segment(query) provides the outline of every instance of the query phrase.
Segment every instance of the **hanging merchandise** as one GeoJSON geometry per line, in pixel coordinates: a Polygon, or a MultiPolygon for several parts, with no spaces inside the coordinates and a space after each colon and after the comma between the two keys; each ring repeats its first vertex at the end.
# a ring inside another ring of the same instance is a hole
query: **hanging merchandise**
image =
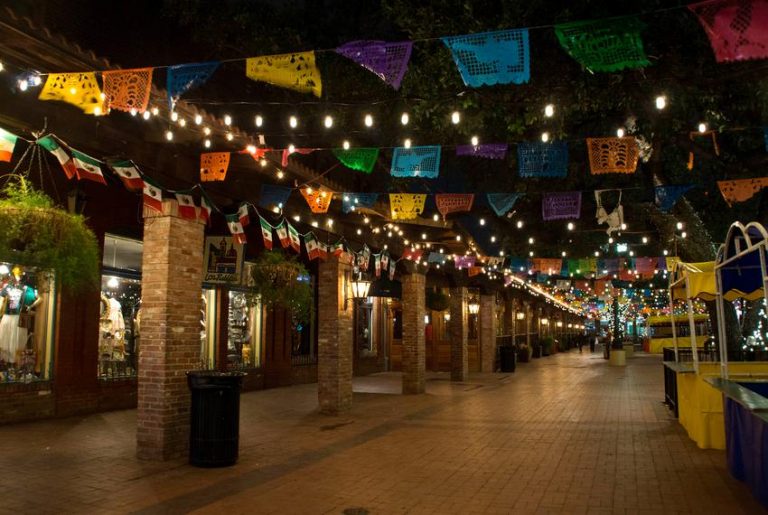
{"type": "MultiPolygon", "coordinates": [[[[692,142],[695,138],[702,137],[710,136],[712,141],[713,149],[716,156],[720,156],[719,148],[716,135],[716,131],[708,130],[710,131],[693,131],[689,133],[689,137],[692,142]]],[[[692,170],[694,166],[694,154],[692,149],[689,153],[689,157],[687,165],[687,170],[692,170]]]]}
{"type": "Polygon", "coordinates": [[[304,235],[305,249],[309,260],[313,260],[320,257],[319,243],[315,235],[311,232],[304,235]]]}
{"type": "Polygon", "coordinates": [[[744,179],[722,181],[717,181],[718,187],[727,204],[731,207],[733,203],[747,201],[768,185],[768,177],[744,179]]]}
{"type": "Polygon", "coordinates": [[[128,112],[134,111],[142,114],[148,106],[152,84],[153,68],[142,68],[138,69],[102,71],[105,112],[112,109],[128,112]]]}
{"type": "Polygon", "coordinates": [[[167,70],[167,91],[169,110],[173,111],[176,103],[182,94],[205,83],[217,69],[220,63],[217,61],[210,62],[185,64],[169,66],[167,70]]]}
{"type": "Polygon", "coordinates": [[[494,144],[462,145],[458,145],[456,148],[456,156],[470,156],[491,159],[501,160],[505,159],[507,153],[508,145],[507,143],[492,143],[494,144]]]}
{"type": "Polygon", "coordinates": [[[344,193],[342,197],[342,210],[345,214],[356,210],[359,208],[373,208],[375,205],[378,198],[378,193],[344,193]]]}
{"type": "Polygon", "coordinates": [[[144,178],[143,193],[143,206],[160,213],[163,213],[162,194],[162,190],[148,178],[144,178]]]}
{"type": "Polygon", "coordinates": [[[475,266],[476,260],[476,256],[460,256],[458,255],[454,257],[454,264],[457,269],[469,268],[475,266]]]}
{"type": "Polygon", "coordinates": [[[576,219],[580,218],[581,200],[581,191],[577,192],[556,192],[552,193],[544,192],[542,198],[542,212],[543,220],[576,219]]]}
{"type": "Polygon", "coordinates": [[[2,129],[0,129],[0,161],[5,162],[11,162],[12,155],[14,151],[15,146],[19,138],[13,134],[2,129]]]}
{"type": "Polygon", "coordinates": [[[411,220],[416,218],[423,213],[426,198],[426,194],[395,193],[397,194],[389,194],[391,216],[392,220],[411,220]]]}
{"type": "Polygon", "coordinates": [[[391,164],[391,175],[397,177],[404,177],[435,178],[439,175],[441,146],[419,146],[409,148],[401,147],[395,148],[391,164]]]}
{"type": "Polygon", "coordinates": [[[245,202],[240,204],[237,213],[240,222],[243,227],[248,226],[250,222],[249,215],[249,204],[245,202]]]}
{"type": "Polygon", "coordinates": [[[728,62],[755,59],[763,59],[768,57],[768,3],[764,0],[710,0],[692,4],[687,7],[696,15],[708,36],[717,62],[728,62]]]}
{"type": "Polygon", "coordinates": [[[324,190],[316,190],[308,187],[306,188],[300,189],[300,192],[305,199],[312,212],[317,214],[322,213],[327,213],[333,196],[332,192],[324,190]]]}
{"type": "Polygon", "coordinates": [[[71,180],[76,174],[75,166],[71,156],[71,150],[60,140],[55,136],[50,134],[36,140],[36,144],[53,154],[59,162],[67,178],[71,180]]]}
{"type": "MultiPolygon", "coordinates": [[[[242,244],[247,244],[247,239],[243,228],[239,221],[238,215],[236,214],[229,214],[225,215],[227,225],[233,237],[235,243],[242,244]]],[[[271,232],[270,234],[270,249],[271,247],[271,232]]]]}
{"type": "Polygon", "coordinates": [[[101,162],[92,157],[85,154],[79,151],[73,149],[71,150],[72,162],[75,170],[75,174],[79,180],[90,180],[105,185],[107,184],[100,169],[101,162]]]}
{"type": "Polygon", "coordinates": [[[691,184],[687,184],[685,185],[680,185],[658,186],[654,187],[654,197],[655,203],[663,213],[668,213],[685,193],[696,186],[691,184]]]}
{"type": "Polygon", "coordinates": [[[74,105],[87,114],[102,114],[103,104],[102,93],[97,80],[95,71],[86,73],[55,73],[49,74],[38,98],[42,100],[61,101],[74,105]]]}
{"type": "Polygon", "coordinates": [[[561,45],[568,54],[588,70],[594,72],[617,72],[623,69],[643,67],[650,64],[646,56],[640,34],[645,25],[635,17],[622,17],[602,20],[582,21],[556,25],[554,30],[561,45]]]}
{"type": "Polygon", "coordinates": [[[322,84],[320,72],[316,65],[314,51],[254,57],[246,59],[246,76],[255,81],[259,81],[304,93],[311,93],[319,98],[322,94],[322,84]]]}
{"type": "Polygon", "coordinates": [[[609,236],[614,232],[621,230],[621,226],[624,222],[623,215],[623,207],[621,204],[621,191],[619,190],[618,202],[614,210],[609,214],[603,206],[602,203],[602,194],[607,191],[612,191],[610,190],[597,190],[594,192],[597,209],[596,216],[598,225],[605,223],[608,225],[606,231],[609,236]]]}
{"type": "Polygon", "coordinates": [[[458,212],[467,212],[472,209],[474,194],[435,194],[435,200],[438,210],[444,219],[448,214],[458,212]]]}
{"type": "Polygon", "coordinates": [[[292,151],[288,149],[284,149],[282,152],[281,162],[281,166],[284,168],[288,166],[288,159],[291,154],[295,153],[299,153],[305,155],[310,154],[316,150],[313,148],[294,148],[292,151]]]}
{"type": "Polygon", "coordinates": [[[275,228],[276,231],[281,244],[282,248],[287,248],[291,245],[291,241],[288,234],[287,223],[284,219],[275,228]]]}
{"type": "Polygon", "coordinates": [[[193,197],[188,194],[177,192],[174,194],[177,201],[177,211],[180,218],[192,220],[197,220],[197,212],[193,197]]]}
{"type": "Polygon", "coordinates": [[[518,168],[520,177],[536,178],[537,177],[566,177],[568,170],[568,150],[567,143],[563,141],[554,141],[552,142],[521,142],[517,145],[518,151],[518,168]]]}
{"type": "Polygon", "coordinates": [[[353,148],[348,150],[340,149],[333,149],[333,153],[342,164],[348,168],[370,174],[377,160],[379,152],[379,148],[353,148]]]}
{"type": "Polygon", "coordinates": [[[289,197],[292,191],[292,188],[267,184],[261,184],[258,206],[270,210],[274,210],[274,208],[282,209],[287,203],[289,197]]]}
{"type": "Polygon", "coordinates": [[[517,84],[527,83],[530,79],[530,58],[528,29],[516,29],[441,38],[451,52],[465,86],[478,87],[485,85],[506,84],[512,83],[517,84]]]}
{"type": "Polygon", "coordinates": [[[209,222],[211,217],[212,209],[212,203],[208,198],[205,192],[201,188],[201,195],[200,216],[199,218],[206,226],[209,222]]]}
{"type": "Polygon", "coordinates": [[[118,161],[112,161],[108,163],[108,167],[118,176],[128,191],[139,191],[143,189],[143,181],[141,173],[133,162],[128,160],[122,160],[118,161]]]}
{"type": "Polygon", "coordinates": [[[497,216],[503,216],[513,208],[517,200],[523,196],[523,193],[487,193],[487,199],[489,204],[497,216]]]}
{"type": "Polygon", "coordinates": [[[214,153],[202,153],[200,159],[200,179],[202,182],[221,181],[225,180],[230,160],[230,152],[216,152],[214,153]]]}
{"type": "Polygon", "coordinates": [[[587,143],[591,173],[594,174],[617,173],[623,173],[627,174],[635,172],[639,156],[639,151],[637,140],[633,137],[609,137],[607,138],[587,138],[587,143]]]}
{"type": "Polygon", "coordinates": [[[351,41],[335,49],[337,53],[357,63],[373,73],[396,90],[400,89],[401,82],[407,70],[412,50],[413,42],[409,41],[396,42],[376,41],[351,41]]]}
{"type": "Polygon", "coordinates": [[[286,226],[287,224],[289,238],[291,247],[295,252],[300,253],[300,241],[298,232],[290,223],[286,221],[286,226]]]}

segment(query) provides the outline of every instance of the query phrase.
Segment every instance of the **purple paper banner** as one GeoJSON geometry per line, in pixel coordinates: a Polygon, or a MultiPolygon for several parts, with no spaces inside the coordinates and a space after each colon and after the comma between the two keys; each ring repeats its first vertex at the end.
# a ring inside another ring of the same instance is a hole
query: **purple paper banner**
{"type": "Polygon", "coordinates": [[[476,260],[476,256],[456,256],[454,261],[456,269],[469,268],[475,265],[476,260]]]}
{"type": "Polygon", "coordinates": [[[356,62],[373,73],[396,90],[400,87],[403,77],[407,70],[413,43],[409,41],[396,42],[374,41],[353,41],[336,48],[336,52],[356,62]]]}
{"type": "Polygon", "coordinates": [[[484,158],[501,160],[506,157],[508,145],[505,143],[495,143],[491,144],[469,145],[460,145],[456,147],[456,156],[471,156],[484,158]]]}
{"type": "Polygon", "coordinates": [[[557,192],[553,193],[544,193],[542,200],[542,215],[544,220],[573,219],[577,219],[580,217],[581,201],[581,192],[557,192]]]}

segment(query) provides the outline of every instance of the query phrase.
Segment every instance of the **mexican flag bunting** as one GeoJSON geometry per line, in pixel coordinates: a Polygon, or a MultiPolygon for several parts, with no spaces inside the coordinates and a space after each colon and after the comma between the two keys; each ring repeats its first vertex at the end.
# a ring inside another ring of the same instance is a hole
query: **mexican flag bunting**
{"type": "Polygon", "coordinates": [[[0,161],[10,162],[12,157],[13,152],[18,139],[18,137],[0,128],[0,161]]]}
{"type": "Polygon", "coordinates": [[[235,242],[239,244],[243,244],[247,243],[247,239],[245,234],[244,229],[240,222],[237,214],[226,215],[226,222],[231,234],[232,234],[235,242]]]}
{"type": "Polygon", "coordinates": [[[332,252],[335,257],[337,257],[341,256],[344,252],[344,247],[343,242],[340,241],[333,245],[332,252]]]}
{"type": "Polygon", "coordinates": [[[304,237],[306,251],[309,259],[312,260],[319,258],[320,256],[319,244],[315,236],[312,232],[308,232],[304,237]]]}
{"type": "Polygon", "coordinates": [[[389,280],[394,280],[396,268],[396,262],[393,260],[389,262],[389,280]]]}
{"type": "Polygon", "coordinates": [[[239,207],[237,213],[240,222],[243,227],[245,227],[250,224],[249,214],[249,210],[248,203],[243,202],[239,207]]]}
{"type": "Polygon", "coordinates": [[[273,246],[272,231],[273,227],[263,217],[259,216],[259,219],[264,245],[267,250],[272,250],[273,246]]]}
{"type": "Polygon", "coordinates": [[[288,230],[286,226],[286,222],[283,221],[275,228],[282,247],[287,249],[291,245],[291,241],[288,234],[288,230]]]}
{"type": "Polygon", "coordinates": [[[376,255],[374,256],[375,260],[375,275],[376,277],[380,277],[381,273],[381,255],[376,255]]]}
{"type": "Polygon", "coordinates": [[[194,202],[194,198],[188,194],[179,193],[175,193],[178,205],[178,213],[181,218],[186,219],[195,220],[197,217],[197,213],[196,206],[194,202]]]}
{"type": "Polygon", "coordinates": [[[74,164],[77,177],[81,180],[85,179],[107,185],[100,168],[100,162],[94,158],[76,150],[72,150],[72,160],[74,164]]]}
{"type": "Polygon", "coordinates": [[[381,265],[382,269],[386,271],[388,267],[389,261],[389,257],[385,250],[384,252],[381,253],[381,265]]]}
{"type": "Polygon", "coordinates": [[[199,215],[199,219],[207,225],[210,221],[212,210],[212,205],[203,191],[202,193],[200,210],[199,215]]]}
{"type": "Polygon", "coordinates": [[[76,169],[69,150],[65,145],[52,135],[48,135],[38,139],[36,143],[43,148],[47,150],[54,155],[62,167],[68,179],[72,179],[76,174],[76,169]]]}
{"type": "Polygon", "coordinates": [[[365,243],[361,254],[362,256],[362,261],[360,265],[360,269],[367,272],[369,264],[371,255],[370,249],[365,243]]]}
{"type": "Polygon", "coordinates": [[[150,181],[145,179],[143,189],[143,203],[145,207],[156,211],[162,213],[163,210],[162,205],[162,190],[150,181]]]}
{"type": "Polygon", "coordinates": [[[139,191],[143,189],[144,183],[140,172],[133,162],[125,160],[127,161],[121,161],[111,162],[109,166],[121,180],[128,191],[139,191]]]}
{"type": "Polygon", "coordinates": [[[324,261],[327,260],[329,247],[327,244],[321,242],[318,247],[319,249],[319,258],[324,261]]]}
{"type": "Polygon", "coordinates": [[[284,222],[287,224],[289,237],[291,246],[295,252],[300,253],[300,241],[298,232],[288,221],[284,222]]]}

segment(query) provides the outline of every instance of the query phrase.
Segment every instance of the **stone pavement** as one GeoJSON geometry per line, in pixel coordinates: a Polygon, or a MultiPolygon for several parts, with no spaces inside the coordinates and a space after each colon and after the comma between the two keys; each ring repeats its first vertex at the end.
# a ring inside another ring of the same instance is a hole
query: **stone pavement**
{"type": "Polygon", "coordinates": [[[240,460],[234,468],[198,469],[181,462],[162,463],[142,462],[134,458],[136,413],[132,410],[0,428],[0,513],[350,513],[763,513],[744,485],[727,475],[724,452],[699,450],[663,405],[661,358],[640,354],[624,368],[611,368],[596,354],[570,352],[519,365],[516,374],[473,374],[465,384],[450,383],[447,374],[428,374],[427,395],[401,396],[399,374],[382,374],[355,379],[354,410],[337,418],[318,415],[316,385],[305,385],[244,394],[242,399],[240,460]]]}

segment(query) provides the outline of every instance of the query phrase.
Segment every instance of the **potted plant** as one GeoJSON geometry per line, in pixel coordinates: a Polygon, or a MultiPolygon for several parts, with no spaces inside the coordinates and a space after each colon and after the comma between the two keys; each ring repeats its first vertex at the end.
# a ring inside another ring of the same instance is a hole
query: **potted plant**
{"type": "Polygon", "coordinates": [[[444,311],[448,309],[450,304],[450,297],[439,290],[428,290],[426,293],[426,307],[431,310],[436,311],[444,311]]]}
{"type": "Polygon", "coordinates": [[[250,281],[250,295],[259,299],[265,307],[279,307],[290,311],[292,318],[298,322],[305,322],[309,319],[312,302],[312,293],[308,280],[304,280],[309,276],[306,268],[294,258],[279,251],[263,252],[250,268],[251,272],[250,281]]]}

